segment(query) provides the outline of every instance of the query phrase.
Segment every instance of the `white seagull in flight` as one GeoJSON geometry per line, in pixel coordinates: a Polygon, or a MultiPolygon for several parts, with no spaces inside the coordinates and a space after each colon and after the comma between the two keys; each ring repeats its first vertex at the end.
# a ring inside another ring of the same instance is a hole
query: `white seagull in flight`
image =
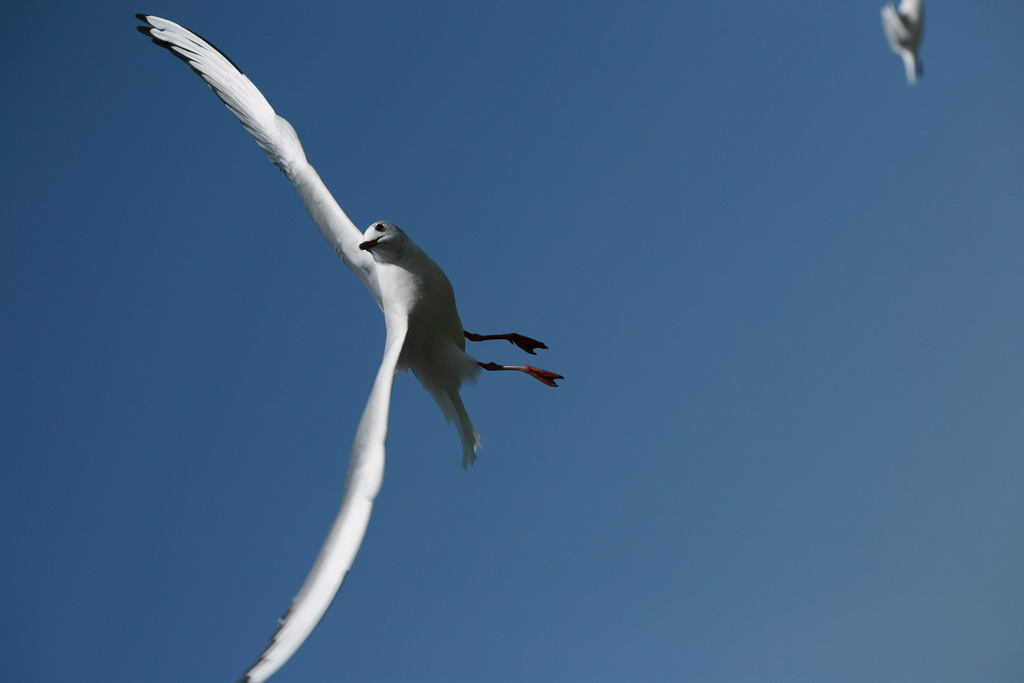
{"type": "Polygon", "coordinates": [[[918,55],[923,32],[924,15],[923,0],[901,0],[898,10],[890,1],[881,11],[883,28],[891,48],[904,62],[907,80],[910,85],[915,85],[917,76],[923,74],[923,65],[918,55]]]}
{"type": "Polygon", "coordinates": [[[276,113],[264,97],[234,63],[205,39],[177,24],[155,16],[139,14],[141,32],[188,64],[229,108],[275,164],[296,187],[305,206],[328,243],[369,290],[384,313],[387,334],[383,358],[354,439],[341,507],[310,574],[280,621],[268,645],[242,679],[243,683],[261,683],[279,669],[301,645],[329,607],[354,559],[363,538],[383,474],[390,398],[395,371],[410,369],[459,431],[463,450],[463,468],[474,462],[481,441],[460,399],[459,388],[464,382],[473,381],[480,370],[519,370],[552,387],[561,376],[532,366],[479,363],[465,352],[465,341],[504,339],[531,354],[545,344],[519,334],[479,335],[463,331],[451,284],[442,270],[400,228],[386,221],[373,222],[363,233],[349,220],[307,159],[293,127],[276,113]]]}

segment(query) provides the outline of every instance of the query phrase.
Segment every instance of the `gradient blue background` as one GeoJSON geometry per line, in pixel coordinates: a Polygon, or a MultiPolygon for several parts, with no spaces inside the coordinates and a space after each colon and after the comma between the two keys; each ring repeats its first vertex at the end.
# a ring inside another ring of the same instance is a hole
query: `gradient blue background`
{"type": "MultiPolygon", "coordinates": [[[[477,467],[462,472],[457,435],[411,376],[397,378],[385,484],[354,570],[324,621],[274,683],[333,681],[992,682],[1024,680],[1024,3],[928,0],[923,82],[912,90],[881,32],[878,2],[370,2],[214,4],[210,2],[23,4],[3,9],[0,75],[4,96],[0,271],[3,301],[0,514],[3,544],[2,678],[16,683],[234,681],[256,655],[306,574],[338,505],[352,436],[382,351],[383,319],[369,295],[326,246],[289,185],[198,77],[134,31],[136,10],[167,16],[205,35],[232,57],[299,132],[310,158],[358,226],[383,218],[403,226],[449,273],[468,330],[528,333],[551,346],[536,362],[568,377],[557,391],[520,375],[488,375],[463,395],[485,443],[477,467]]],[[[472,347],[481,361],[518,362],[526,357],[502,341],[472,347]]]]}

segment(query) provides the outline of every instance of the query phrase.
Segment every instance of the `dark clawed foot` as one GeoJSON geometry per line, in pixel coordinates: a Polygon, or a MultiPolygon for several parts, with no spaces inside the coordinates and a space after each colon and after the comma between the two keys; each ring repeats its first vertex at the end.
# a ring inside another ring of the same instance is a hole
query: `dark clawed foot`
{"type": "Polygon", "coordinates": [[[490,335],[483,335],[464,331],[464,336],[471,341],[476,342],[491,340],[505,339],[531,355],[535,355],[535,349],[546,349],[548,348],[544,343],[526,336],[515,333],[509,333],[490,335]]]}
{"type": "Polygon", "coordinates": [[[509,342],[515,345],[524,351],[532,355],[536,355],[535,349],[549,349],[544,343],[526,336],[515,333],[512,333],[507,336],[509,342]]]}
{"type": "Polygon", "coordinates": [[[529,366],[523,366],[525,372],[536,379],[549,386],[554,387],[560,386],[554,381],[560,379],[564,379],[564,377],[558,374],[542,369],[529,366]]]}

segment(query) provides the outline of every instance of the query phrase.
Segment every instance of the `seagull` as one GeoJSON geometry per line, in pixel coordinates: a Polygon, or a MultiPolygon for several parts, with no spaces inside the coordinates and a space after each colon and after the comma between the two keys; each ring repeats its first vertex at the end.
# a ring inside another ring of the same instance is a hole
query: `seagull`
{"type": "Polygon", "coordinates": [[[910,85],[916,84],[917,75],[923,74],[923,65],[918,56],[919,47],[922,39],[924,18],[923,0],[901,0],[898,10],[891,2],[881,9],[882,25],[892,50],[903,59],[907,80],[910,85]]]}
{"type": "Polygon", "coordinates": [[[262,683],[288,661],[319,622],[336,594],[359,549],[383,475],[390,400],[395,372],[411,370],[440,407],[447,420],[455,423],[462,445],[462,467],[472,465],[481,442],[458,393],[462,384],[474,381],[481,371],[521,371],[552,387],[563,376],[531,366],[479,362],[465,352],[466,341],[505,340],[530,354],[547,347],[540,341],[515,333],[484,335],[465,331],[457,311],[451,283],[439,266],[401,229],[389,221],[377,221],[361,232],[341,209],[305,155],[295,130],[272,107],[236,64],[204,38],[173,22],[152,15],[136,14],[145,25],[136,28],[183,61],[204,80],[296,188],[308,212],[330,246],[365,285],[385,315],[386,335],[383,357],[354,438],[341,507],[313,567],[264,650],[239,683],[262,683]]]}

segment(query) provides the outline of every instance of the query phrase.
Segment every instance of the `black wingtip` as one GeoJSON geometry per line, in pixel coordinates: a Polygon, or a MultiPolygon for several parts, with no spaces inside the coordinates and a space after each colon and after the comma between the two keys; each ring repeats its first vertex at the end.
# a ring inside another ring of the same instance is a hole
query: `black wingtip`
{"type": "MultiPolygon", "coordinates": [[[[152,32],[156,29],[149,20],[152,15],[141,13],[136,13],[135,17],[148,25],[144,26],[138,26],[136,27],[139,32],[152,38],[154,43],[167,49],[187,63],[189,63],[188,59],[181,56],[172,49],[172,45],[155,37],[152,32]]],[[[237,64],[213,43],[199,34],[186,28],[190,32],[208,45],[230,63],[239,73],[244,75],[245,73],[237,64]]]]}
{"type": "Polygon", "coordinates": [[[211,41],[199,34],[193,31],[192,33],[208,44],[212,48],[216,51],[234,67],[240,74],[245,75],[245,73],[230,57],[221,50],[211,41]]]}

